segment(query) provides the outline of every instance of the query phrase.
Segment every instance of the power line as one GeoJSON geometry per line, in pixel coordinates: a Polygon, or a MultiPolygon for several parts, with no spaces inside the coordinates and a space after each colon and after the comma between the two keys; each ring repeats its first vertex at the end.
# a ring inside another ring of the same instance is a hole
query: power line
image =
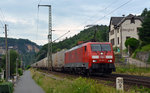
{"type": "Polygon", "coordinates": [[[52,41],[53,42],[57,41],[58,40],[70,32],[70,31],[67,32],[63,34],[63,35],[52,41]]]}
{"type": "Polygon", "coordinates": [[[4,25],[0,19],[0,22],[3,28],[4,28],[4,25]]]}
{"type": "MultiPolygon", "coordinates": [[[[39,8],[38,6],[37,15],[37,21],[36,19],[37,23],[36,34],[36,43],[38,41],[38,37],[39,25],[39,8]]],[[[38,4],[39,6],[42,0],[38,0],[38,4]]]]}
{"type": "Polygon", "coordinates": [[[39,0],[38,3],[39,6],[41,2],[41,0],[39,0]]]}
{"type": "Polygon", "coordinates": [[[1,8],[0,7],[1,16],[3,20],[3,23],[6,24],[5,19],[4,13],[3,12],[1,8]]]}
{"type": "Polygon", "coordinates": [[[37,15],[37,23],[36,36],[36,41],[37,43],[38,31],[39,26],[38,28],[39,24],[39,8],[38,6],[37,15]]]}
{"type": "Polygon", "coordinates": [[[1,22],[4,26],[6,24],[4,15],[2,9],[0,7],[0,15],[2,20],[1,21],[1,22]]]}
{"type": "MultiPolygon", "coordinates": [[[[133,0],[128,0],[128,1],[116,8],[107,14],[95,21],[96,22],[94,22],[90,24],[94,24],[106,17],[120,8],[124,6],[133,0]]],[[[110,6],[109,6],[103,9],[105,10],[109,8],[113,3],[111,3],[110,6]]],[[[79,28],[79,27],[80,26],[76,27],[79,28]]],[[[84,23],[85,23],[85,22],[84,21],[84,23]]],[[[82,25],[82,24],[81,23],[81,25],[82,25]]]]}
{"type": "MultiPolygon", "coordinates": [[[[113,4],[119,0],[114,0],[116,1],[112,2],[107,6],[103,9],[99,10],[98,13],[97,13],[94,15],[88,18],[89,19],[93,18],[94,17],[100,13],[101,12],[107,10],[110,6],[115,5],[113,4]]],[[[84,22],[86,24],[88,20],[84,22]]]]}
{"type": "Polygon", "coordinates": [[[133,0],[128,0],[128,1],[116,8],[110,12],[99,19],[96,21],[92,23],[96,23],[104,18],[109,15],[116,11],[127,4],[133,0]]]}

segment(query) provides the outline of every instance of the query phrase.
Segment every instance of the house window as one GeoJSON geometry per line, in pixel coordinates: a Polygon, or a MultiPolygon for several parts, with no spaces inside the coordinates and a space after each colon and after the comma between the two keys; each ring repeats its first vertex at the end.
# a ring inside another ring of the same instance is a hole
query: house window
{"type": "Polygon", "coordinates": [[[111,44],[114,45],[114,39],[111,39],[111,44]]]}
{"type": "Polygon", "coordinates": [[[128,36],[127,35],[126,40],[130,38],[130,36],[128,36]]]}
{"type": "Polygon", "coordinates": [[[119,43],[119,36],[118,38],[118,45],[119,43]]]}
{"type": "Polygon", "coordinates": [[[131,23],[135,23],[135,20],[133,16],[131,19],[131,23]]]}
{"type": "Polygon", "coordinates": [[[119,29],[118,28],[117,33],[119,33],[119,29]]]}
{"type": "Polygon", "coordinates": [[[110,33],[112,36],[114,34],[114,30],[113,29],[110,33]]]}

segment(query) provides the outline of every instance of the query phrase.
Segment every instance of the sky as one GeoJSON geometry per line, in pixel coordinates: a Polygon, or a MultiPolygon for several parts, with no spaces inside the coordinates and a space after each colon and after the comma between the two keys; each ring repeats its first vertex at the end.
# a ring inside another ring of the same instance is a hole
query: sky
{"type": "Polygon", "coordinates": [[[54,40],[58,38],[68,31],[70,31],[70,32],[58,40],[57,41],[57,42],[66,38],[66,37],[70,37],[75,35],[76,34],[77,34],[84,29],[86,25],[97,25],[95,24],[101,25],[101,24],[105,25],[109,25],[110,19],[113,16],[119,16],[131,14],[138,15],[142,12],[144,8],[146,8],[150,9],[150,0],[1,0],[0,3],[0,37],[4,37],[5,36],[4,31],[4,24],[8,24],[8,37],[11,38],[15,38],[20,39],[18,38],[28,39],[38,44],[39,45],[43,45],[47,43],[48,42],[47,38],[48,32],[48,16],[49,12],[47,7],[39,7],[39,10],[38,8],[38,4],[43,5],[51,5],[52,7],[52,30],[54,30],[52,33],[52,40],[54,40]]]}

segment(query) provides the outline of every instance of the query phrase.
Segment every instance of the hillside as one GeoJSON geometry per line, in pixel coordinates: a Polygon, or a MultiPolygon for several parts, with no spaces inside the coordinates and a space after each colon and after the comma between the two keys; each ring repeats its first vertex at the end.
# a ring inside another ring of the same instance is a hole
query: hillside
{"type": "MultiPolygon", "coordinates": [[[[73,47],[77,45],[78,41],[86,41],[90,40],[94,38],[94,31],[96,30],[96,26],[89,28],[82,31],[76,35],[72,36],[74,37],[67,38],[64,40],[59,42],[53,43],[52,48],[52,52],[54,53],[61,50],[62,49],[68,49],[73,47]]],[[[98,29],[96,33],[96,41],[104,42],[108,41],[108,28],[109,30],[108,26],[104,25],[99,25],[101,26],[97,26],[98,29]]],[[[37,52],[36,59],[37,61],[41,59],[42,59],[47,56],[47,44],[43,46],[38,53],[37,52]]]]}
{"type": "MultiPolygon", "coordinates": [[[[21,57],[22,57],[24,64],[28,65],[29,64],[34,61],[35,55],[38,51],[39,53],[40,47],[40,46],[36,44],[35,43],[30,41],[27,39],[20,39],[8,38],[8,49],[10,46],[14,48],[13,49],[19,52],[21,57]]],[[[0,38],[0,55],[6,54],[5,53],[5,38],[0,38]]]]}

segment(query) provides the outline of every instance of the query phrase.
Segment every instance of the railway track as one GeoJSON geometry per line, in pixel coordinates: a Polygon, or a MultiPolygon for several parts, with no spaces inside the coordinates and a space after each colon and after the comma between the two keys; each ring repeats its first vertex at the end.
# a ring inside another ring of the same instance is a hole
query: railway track
{"type": "MultiPolygon", "coordinates": [[[[150,77],[140,76],[131,75],[123,74],[112,74],[108,75],[93,75],[87,78],[89,78],[97,80],[111,81],[114,82],[115,85],[116,79],[118,77],[122,77],[125,85],[134,86],[144,86],[150,88],[150,77]]],[[[70,76],[76,78],[81,76],[83,75],[75,75],[66,73],[56,72],[50,72],[46,71],[46,73],[48,73],[61,76],[66,77],[70,76]]],[[[44,71],[45,73],[45,70],[44,71]]]]}
{"type": "Polygon", "coordinates": [[[150,77],[140,76],[131,75],[121,74],[113,74],[109,75],[97,76],[92,76],[92,78],[103,80],[111,81],[116,82],[116,78],[118,77],[122,77],[124,82],[124,84],[130,85],[145,86],[149,88],[150,88],[150,77]]]}

